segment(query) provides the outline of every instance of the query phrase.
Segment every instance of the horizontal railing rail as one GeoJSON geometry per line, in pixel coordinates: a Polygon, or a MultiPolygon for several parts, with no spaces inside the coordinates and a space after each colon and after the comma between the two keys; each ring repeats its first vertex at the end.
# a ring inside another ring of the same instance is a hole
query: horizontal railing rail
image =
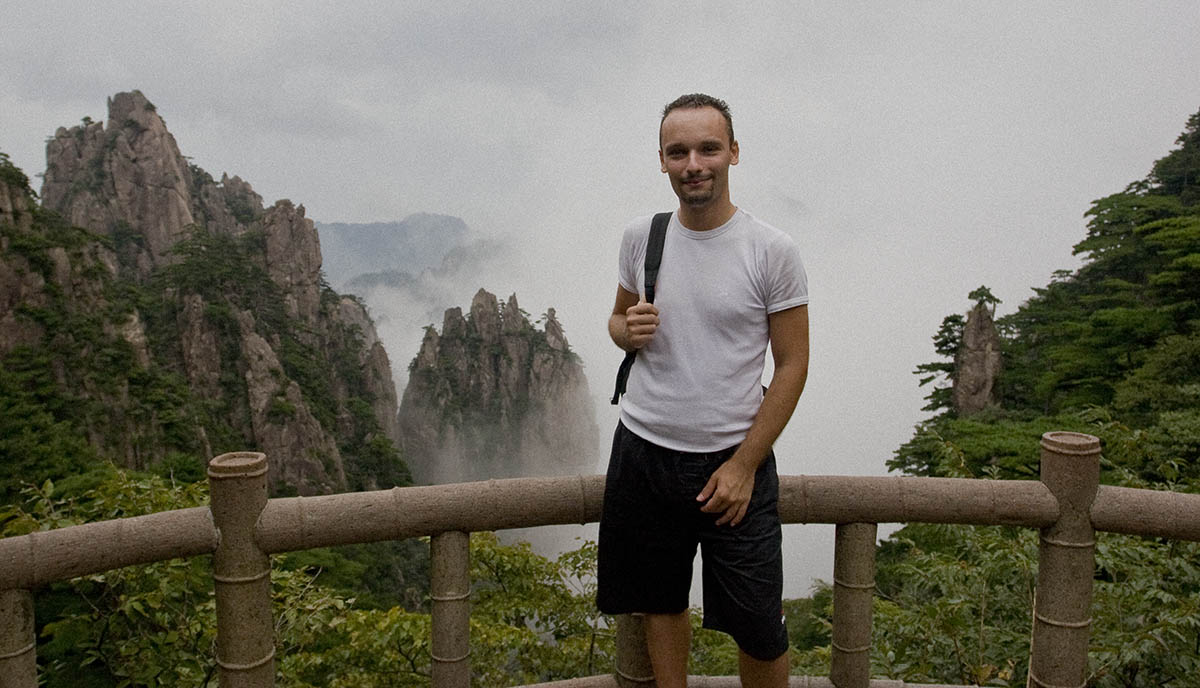
{"type": "MultiPolygon", "coordinates": [[[[598,522],[603,494],[604,475],[508,479],[268,500],[256,525],[256,543],[268,554],[323,547],[429,536],[451,531],[472,532],[598,522]]],[[[890,523],[930,523],[1043,527],[1052,524],[1058,516],[1058,502],[1042,483],[1034,481],[858,476],[780,476],[780,518],[785,524],[890,523]]],[[[132,565],[215,552],[219,536],[209,508],[200,507],[92,523],[0,539],[0,589],[27,588],[132,565]]],[[[1190,495],[1106,487],[1097,502],[1109,531],[1200,540],[1200,523],[1181,523],[1179,516],[1194,506],[1190,495]],[[1165,517],[1144,516],[1133,524],[1118,519],[1146,505],[1171,509],[1165,517]],[[1104,498],[1116,503],[1101,509],[1104,498]]]]}
{"type": "MultiPolygon", "coordinates": [[[[35,686],[30,590],[52,582],[165,559],[213,554],[218,604],[218,660],[222,685],[272,685],[273,671],[267,554],[321,547],[433,536],[434,686],[466,686],[469,679],[465,624],[468,597],[466,533],[599,521],[604,476],[523,478],[306,497],[266,499],[266,457],[252,452],[218,456],[211,464],[212,505],[0,538],[0,686],[35,686]],[[248,615],[257,627],[248,627],[238,617],[248,615]]],[[[1076,685],[1062,679],[1086,664],[1087,625],[1077,619],[1079,604],[1090,604],[1094,531],[1200,541],[1200,495],[1098,485],[1099,442],[1088,435],[1049,433],[1043,438],[1042,481],[860,476],[781,476],[779,512],[783,523],[836,523],[833,654],[831,679],[796,677],[804,686],[866,686],[876,524],[893,522],[1023,526],[1042,530],[1041,573],[1061,554],[1069,579],[1048,604],[1071,604],[1073,610],[1036,613],[1033,644],[1032,677],[1039,646],[1061,630],[1075,656],[1082,636],[1083,665],[1077,657],[1056,677],[1033,677],[1033,684],[1076,685]]],[[[641,639],[633,642],[625,668],[612,677],[582,677],[554,686],[648,685],[648,667],[641,639]]],[[[694,685],[728,685],[715,678],[699,680],[694,685]]],[[[876,679],[870,686],[907,685],[876,679]]],[[[635,637],[640,630],[635,619],[629,625],[635,637]]]]}

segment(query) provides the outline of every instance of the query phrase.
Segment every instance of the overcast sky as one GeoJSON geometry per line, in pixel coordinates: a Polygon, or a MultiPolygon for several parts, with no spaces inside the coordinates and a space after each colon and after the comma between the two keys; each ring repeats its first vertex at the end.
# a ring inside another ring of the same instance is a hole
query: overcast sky
{"type": "MultiPolygon", "coordinates": [[[[460,306],[481,286],[503,297],[514,291],[530,314],[553,306],[586,367],[597,402],[605,398],[620,355],[607,341],[604,324],[615,293],[619,231],[630,217],[672,208],[676,202],[655,158],[661,106],[683,92],[706,91],[730,102],[742,158],[730,177],[733,202],[791,234],[801,245],[811,284],[812,376],[796,415],[777,447],[783,474],[874,474],[925,415],[913,367],[934,358],[930,339],[945,315],[967,310],[967,292],[986,283],[1009,313],[1059,269],[1077,267],[1070,248],[1084,236],[1088,203],[1144,176],[1200,106],[1200,10],[1194,2],[815,3],[239,2],[168,3],[19,1],[6,3],[0,39],[0,148],[31,176],[44,170],[44,141],[57,127],[105,117],[105,98],[136,87],[155,103],[185,155],[217,177],[238,174],[270,202],[284,197],[305,205],[310,218],[326,222],[387,221],[426,211],[462,217],[475,232],[508,242],[520,256],[461,289],[460,306]]],[[[810,576],[831,577],[832,529],[791,527],[786,531],[795,593],[804,593],[810,576]]],[[[416,351],[420,322],[413,340],[389,350],[394,366],[404,367],[416,351]]],[[[616,415],[601,402],[597,414],[606,439],[616,415]]]]}

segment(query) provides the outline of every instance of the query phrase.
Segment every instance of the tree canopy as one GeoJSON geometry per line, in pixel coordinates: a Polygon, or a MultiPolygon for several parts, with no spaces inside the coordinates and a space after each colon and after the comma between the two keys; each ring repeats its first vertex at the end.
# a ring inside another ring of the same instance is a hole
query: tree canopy
{"type": "MultiPolygon", "coordinates": [[[[1092,203],[1086,214],[1086,235],[1073,249],[1084,261],[1076,271],[1061,271],[1014,312],[999,319],[1003,362],[998,380],[999,408],[960,418],[946,402],[954,374],[953,358],[960,347],[963,315],[950,314],[932,340],[940,359],[917,367],[921,385],[940,379],[925,408],[938,414],[921,423],[887,465],[908,475],[1020,479],[1037,477],[1039,436],[1050,430],[1072,430],[1096,435],[1102,441],[1102,483],[1191,492],[1200,491],[1200,237],[1200,115],[1191,115],[1175,149],[1156,162],[1147,177],[1092,203]]],[[[910,524],[880,545],[873,668],[880,674],[897,679],[1012,686],[1025,684],[1037,546],[1035,533],[1029,530],[910,524]]],[[[1088,686],[1190,686],[1200,665],[1200,546],[1099,533],[1088,686]]],[[[992,295],[981,287],[967,296],[976,305],[992,295]]]]}

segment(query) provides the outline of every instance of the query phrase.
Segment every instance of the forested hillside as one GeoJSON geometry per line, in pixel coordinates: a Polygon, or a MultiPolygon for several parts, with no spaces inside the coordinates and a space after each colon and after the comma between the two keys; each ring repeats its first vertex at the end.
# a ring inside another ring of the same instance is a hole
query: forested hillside
{"type": "MultiPolygon", "coordinates": [[[[933,384],[926,410],[935,412],[895,454],[888,467],[908,475],[1013,479],[1037,477],[1039,435],[1049,430],[1076,430],[1102,438],[1102,483],[1191,492],[1200,491],[1200,221],[1200,112],[1190,117],[1173,150],[1155,163],[1146,177],[1094,202],[1087,212],[1087,235],[1074,247],[1084,264],[1073,272],[1062,272],[1013,313],[996,320],[1001,355],[990,403],[970,412],[955,404],[954,386],[963,384],[964,334],[970,317],[948,315],[933,342],[942,359],[917,368],[923,384],[933,384]]],[[[894,678],[999,685],[1025,685],[1038,534],[1020,529],[909,525],[885,542],[880,550],[874,671],[894,678]]],[[[1200,547],[1100,533],[1098,538],[1089,686],[1191,686],[1200,670],[1200,547]]],[[[972,312],[994,310],[996,298],[984,287],[968,296],[972,312]]]]}
{"type": "MultiPolygon", "coordinates": [[[[109,120],[60,128],[47,143],[47,168],[40,196],[26,175],[0,151],[0,530],[4,535],[189,506],[204,498],[205,463],[220,452],[263,450],[271,462],[270,484],[274,494],[308,494],[409,484],[412,480],[395,443],[397,401],[388,360],[364,306],[323,283],[317,233],[301,207],[283,199],[266,208],[247,182],[225,175],[220,181],[185,160],[152,103],[136,90],[109,99],[109,120]]],[[[121,570],[52,586],[36,592],[39,657],[47,686],[198,685],[195,666],[211,671],[211,584],[205,559],[121,570]],[[155,648],[149,655],[131,647],[144,640],[155,648]]],[[[308,552],[290,560],[302,588],[321,570],[323,581],[355,590],[362,606],[421,608],[428,584],[426,551],[414,541],[308,552]]]]}
{"type": "Polygon", "coordinates": [[[0,476],[0,500],[20,483],[67,476],[103,461],[192,478],[202,475],[206,460],[222,452],[251,449],[268,453],[272,491],[306,494],[406,484],[410,475],[395,446],[397,398],[388,359],[362,303],[336,293],[322,280],[319,240],[302,206],[283,199],[267,207],[246,181],[223,174],[220,181],[184,158],[154,105],[136,90],[109,98],[109,120],[59,128],[47,142],[47,165],[40,197],[5,155],[0,166],[0,325],[0,457],[6,469],[0,476]]]}

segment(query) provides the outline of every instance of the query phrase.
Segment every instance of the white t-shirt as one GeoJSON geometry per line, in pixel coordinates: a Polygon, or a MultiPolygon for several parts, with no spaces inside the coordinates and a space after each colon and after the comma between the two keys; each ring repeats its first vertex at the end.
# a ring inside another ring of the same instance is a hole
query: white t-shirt
{"type": "MultiPolygon", "coordinates": [[[[788,235],[739,209],[726,224],[708,231],[690,231],[673,215],[667,228],[662,261],[655,289],[660,323],[652,340],[637,355],[621,405],[620,416],[625,426],[644,439],[676,451],[712,452],[741,443],[752,424],[761,402],[769,314],[808,303],[807,279],[798,246],[788,235]]],[[[644,293],[644,261],[651,217],[636,218],[625,230],[620,251],[619,284],[632,293],[644,293]]]]}

